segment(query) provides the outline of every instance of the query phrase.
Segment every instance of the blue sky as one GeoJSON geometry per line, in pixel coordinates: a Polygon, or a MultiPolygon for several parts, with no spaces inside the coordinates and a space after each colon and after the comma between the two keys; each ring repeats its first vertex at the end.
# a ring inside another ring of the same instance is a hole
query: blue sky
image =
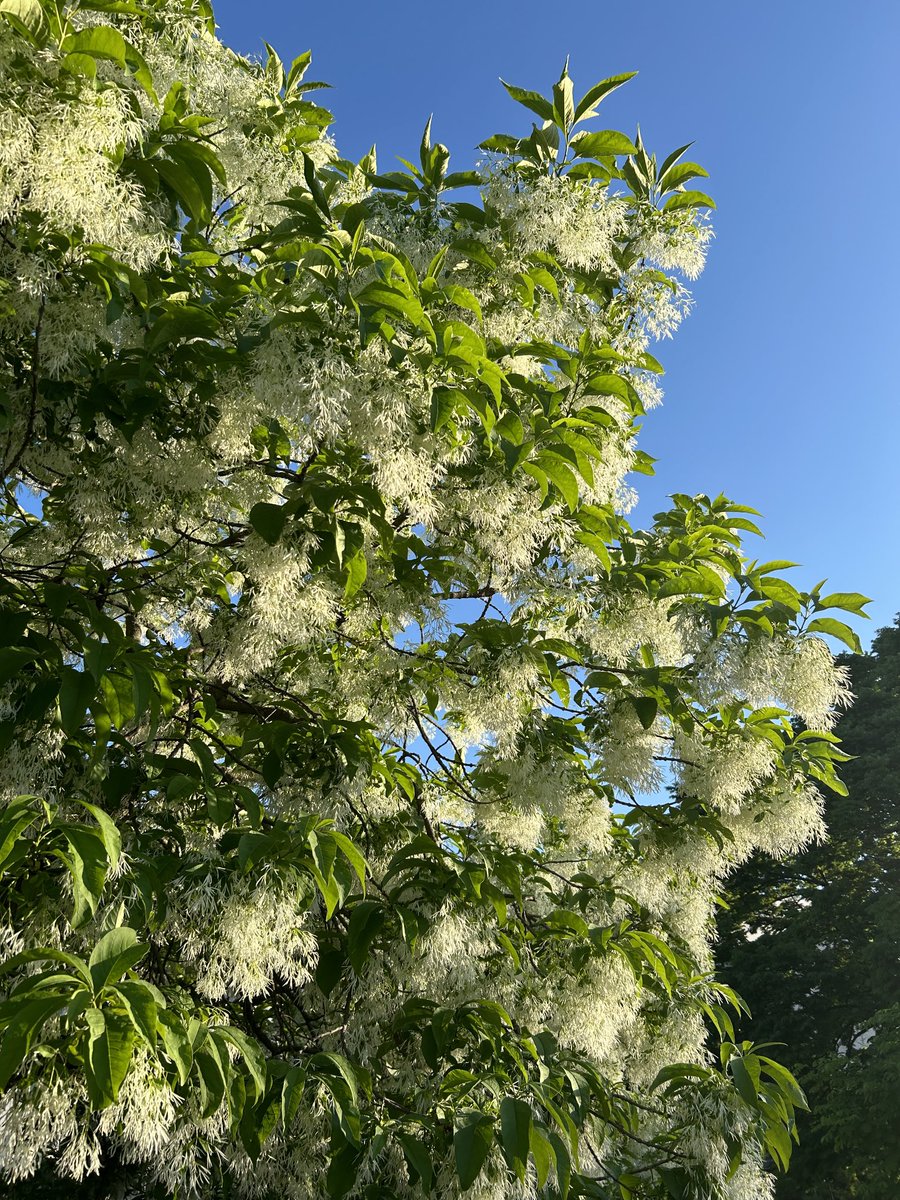
{"type": "Polygon", "coordinates": [[[381,169],[391,169],[394,155],[414,156],[427,115],[434,112],[434,137],[450,146],[455,170],[473,164],[477,142],[494,132],[527,133],[528,114],[508,99],[497,78],[547,92],[568,53],[577,92],[608,75],[638,69],[640,76],[603,103],[599,126],[631,132],[639,121],[647,144],[661,156],[693,138],[691,156],[709,169],[708,189],[718,202],[709,266],[694,288],[697,307],[675,338],[655,351],[667,369],[665,406],[648,417],[640,445],[659,460],[656,479],[637,477],[642,499],[633,519],[645,523],[673,491],[724,493],[763,511],[767,538],[752,553],[802,563],[790,577],[806,586],[827,575],[834,590],[860,590],[873,598],[872,621],[859,630],[865,642],[900,609],[900,412],[895,361],[900,351],[900,68],[900,5],[897,1],[731,0],[719,4],[649,0],[631,4],[578,0],[554,6],[521,0],[457,0],[453,6],[417,2],[304,4],[291,0],[217,0],[221,37],[244,54],[260,51],[265,38],[287,59],[311,47],[314,77],[328,80],[335,90],[316,96],[336,114],[334,134],[343,155],[358,158],[376,142],[381,169]]]}

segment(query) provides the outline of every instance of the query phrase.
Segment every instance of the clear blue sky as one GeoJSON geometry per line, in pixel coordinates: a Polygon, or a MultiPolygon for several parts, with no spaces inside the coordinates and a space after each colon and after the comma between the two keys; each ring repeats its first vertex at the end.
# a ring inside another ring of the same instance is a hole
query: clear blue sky
{"type": "Polygon", "coordinates": [[[637,69],[640,76],[603,104],[601,126],[631,132],[639,120],[648,146],[662,155],[693,138],[692,156],[710,170],[709,190],[718,202],[709,266],[695,286],[696,308],[676,337],[656,350],[667,369],[665,406],[648,417],[640,445],[659,459],[655,480],[637,479],[643,498],[634,519],[645,522],[671,491],[724,493],[763,511],[767,541],[758,543],[760,557],[798,560],[795,582],[808,585],[827,575],[834,590],[857,590],[873,597],[872,620],[859,629],[864,642],[900,608],[900,415],[896,363],[900,348],[900,21],[899,0],[802,0],[644,1],[634,4],[581,0],[539,5],[526,0],[461,0],[442,6],[415,2],[305,4],[290,0],[217,0],[217,17],[224,40],[245,54],[260,51],[265,38],[286,60],[311,47],[314,77],[329,80],[335,90],[316,96],[337,115],[333,132],[343,155],[359,158],[375,141],[382,169],[390,169],[395,153],[413,158],[428,114],[434,112],[434,136],[449,145],[456,170],[472,164],[477,143],[492,132],[527,132],[528,114],[508,99],[497,78],[546,92],[569,54],[577,91],[611,74],[637,69]]]}

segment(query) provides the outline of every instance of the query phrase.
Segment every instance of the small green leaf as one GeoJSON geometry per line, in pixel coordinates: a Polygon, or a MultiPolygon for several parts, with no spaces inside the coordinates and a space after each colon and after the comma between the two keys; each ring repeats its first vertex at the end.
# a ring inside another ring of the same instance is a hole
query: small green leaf
{"type": "Polygon", "coordinates": [[[455,390],[443,387],[435,387],[432,393],[431,400],[431,428],[433,432],[438,432],[454,418],[457,400],[461,397],[461,393],[455,390]]]}
{"type": "Polygon", "coordinates": [[[619,132],[611,130],[579,134],[573,139],[571,145],[577,156],[584,158],[600,158],[618,155],[629,155],[637,153],[637,148],[629,137],[619,132]]]}
{"type": "Polygon", "coordinates": [[[366,889],[366,876],[367,866],[366,859],[352,840],[345,835],[335,830],[331,830],[329,835],[347,859],[356,874],[364,894],[366,889]]]}
{"type": "Polygon", "coordinates": [[[862,611],[866,604],[871,603],[871,599],[859,593],[846,593],[836,592],[820,598],[818,604],[820,608],[839,608],[863,616],[868,616],[862,611]]]}
{"type": "Polygon", "coordinates": [[[675,164],[665,172],[659,179],[659,186],[664,191],[669,191],[693,178],[702,177],[708,177],[708,172],[699,164],[691,162],[675,164]]]}
{"type": "MultiPolygon", "coordinates": [[[[571,469],[554,456],[547,454],[541,454],[535,457],[534,465],[539,467],[562,495],[570,511],[574,512],[578,505],[579,499],[579,488],[577,479],[571,469]]],[[[526,463],[524,469],[531,465],[526,463]]]]}
{"type": "Polygon", "coordinates": [[[290,1129],[299,1107],[305,1087],[306,1073],[304,1068],[294,1066],[289,1069],[282,1084],[281,1111],[282,1124],[286,1133],[290,1129]]]}
{"type": "Polygon", "coordinates": [[[806,633],[823,633],[834,637],[849,647],[854,653],[862,654],[862,646],[859,638],[855,631],[845,623],[829,617],[821,617],[813,620],[806,628],[806,633]]]}
{"type": "Polygon", "coordinates": [[[475,295],[468,289],[459,285],[449,284],[443,287],[443,293],[451,303],[470,311],[477,317],[479,321],[483,321],[483,315],[480,303],[475,295]]]}
{"type": "Polygon", "coordinates": [[[113,61],[125,69],[127,60],[127,44],[121,33],[110,25],[102,24],[88,27],[68,35],[60,45],[60,52],[65,55],[71,54],[86,55],[93,58],[113,61]]]}
{"type": "Polygon", "coordinates": [[[738,1091],[742,1098],[749,1104],[756,1107],[758,1103],[758,1095],[757,1086],[743,1058],[736,1054],[730,1061],[729,1065],[738,1091]]]}
{"type": "Polygon", "coordinates": [[[532,1121],[529,1133],[529,1143],[537,1177],[538,1189],[543,1189],[552,1167],[556,1162],[556,1155],[552,1145],[543,1131],[532,1121]]]}
{"type": "Polygon", "coordinates": [[[500,1105],[501,1147],[508,1165],[516,1173],[520,1180],[524,1179],[530,1144],[530,1137],[532,1116],[530,1108],[527,1103],[520,1099],[505,1097],[500,1105]]]}
{"type": "Polygon", "coordinates": [[[218,1026],[215,1030],[216,1035],[228,1041],[237,1048],[256,1086],[258,1096],[265,1095],[267,1078],[265,1057],[259,1044],[240,1030],[232,1026],[218,1026]]]}
{"type": "Polygon", "coordinates": [[[135,1038],[135,1034],[130,1022],[110,1011],[103,1011],[95,1007],[89,1007],[84,1014],[88,1029],[85,1073],[89,1096],[93,1109],[104,1108],[115,1102],[121,1085],[128,1071],[135,1038]]]}
{"type": "Polygon", "coordinates": [[[521,446],[525,439],[525,432],[522,421],[518,414],[512,411],[508,411],[494,424],[494,432],[514,446],[521,446]]]}
{"type": "Polygon", "coordinates": [[[674,193],[666,202],[664,206],[664,211],[673,211],[693,207],[701,207],[716,208],[716,203],[704,192],[688,190],[674,193]]]}
{"type": "Polygon", "coordinates": [[[362,1155],[360,1149],[347,1142],[336,1151],[332,1152],[327,1171],[325,1189],[328,1196],[335,1200],[339,1200],[351,1190],[356,1182],[362,1155]]]}
{"type": "Polygon", "coordinates": [[[595,85],[586,92],[576,106],[575,111],[575,123],[586,120],[594,116],[598,105],[605,97],[635,76],[638,72],[628,72],[607,78],[595,85]]]}
{"type": "Polygon", "coordinates": [[[367,576],[367,561],[365,551],[361,549],[345,562],[346,578],[344,593],[346,598],[350,598],[360,590],[367,576]]]}
{"type": "Polygon", "coordinates": [[[501,79],[500,82],[515,101],[523,105],[546,121],[553,121],[554,117],[553,105],[545,98],[535,91],[521,88],[507,83],[501,79]]]}
{"type": "Polygon", "coordinates": [[[356,975],[361,975],[372,944],[383,927],[385,920],[385,910],[380,903],[372,901],[362,901],[354,906],[351,913],[347,937],[347,953],[356,975]]]}
{"type": "Polygon", "coordinates": [[[21,34],[38,47],[44,46],[49,34],[49,28],[41,4],[36,0],[0,0],[0,17],[4,18],[21,34]]]}
{"type": "Polygon", "coordinates": [[[515,152],[520,140],[510,135],[502,134],[495,134],[480,143],[478,148],[494,152],[509,154],[515,152]]]}
{"type": "Polygon", "coordinates": [[[166,1053],[176,1067],[180,1084],[185,1084],[192,1070],[193,1056],[191,1041],[179,1017],[174,1013],[161,1009],[157,1014],[158,1026],[166,1053]]]}
{"type": "Polygon", "coordinates": [[[658,702],[655,698],[648,696],[633,696],[629,698],[637,714],[641,724],[645,730],[650,729],[654,722],[658,711],[658,702]]]}
{"type": "Polygon", "coordinates": [[[491,1117],[479,1112],[464,1114],[463,1121],[457,1128],[454,1134],[455,1165],[461,1188],[465,1191],[471,1187],[480,1174],[493,1142],[493,1123],[491,1117]]]}
{"type": "Polygon", "coordinates": [[[248,517],[249,524],[260,537],[270,545],[275,545],[282,535],[288,516],[285,506],[262,502],[254,505],[250,510],[248,517]]]}
{"type": "Polygon", "coordinates": [[[109,983],[114,983],[132,966],[143,958],[149,949],[148,945],[139,943],[135,931],[127,926],[110,930],[95,945],[88,964],[95,994],[109,983]]]}
{"type": "Polygon", "coordinates": [[[218,1110],[226,1094],[226,1081],[222,1064],[219,1060],[218,1051],[212,1052],[212,1043],[207,1040],[207,1048],[198,1048],[194,1054],[193,1062],[200,1086],[200,1108],[202,1117],[208,1117],[218,1110]]]}
{"type": "Polygon", "coordinates": [[[151,1049],[155,1050],[157,1034],[157,1001],[150,987],[138,981],[126,981],[116,984],[115,994],[123,1006],[135,1029],[146,1042],[151,1049]]]}
{"type": "Polygon", "coordinates": [[[66,666],[62,668],[62,680],[59,693],[59,703],[61,723],[65,733],[71,737],[77,734],[86,716],[88,706],[97,693],[97,683],[88,672],[66,666]]]}
{"type": "MultiPolygon", "coordinates": [[[[432,1192],[433,1170],[430,1152],[420,1139],[411,1133],[398,1132],[397,1138],[403,1150],[407,1163],[413,1174],[418,1180],[426,1194],[432,1192]]],[[[415,1177],[410,1182],[416,1182],[415,1177]]]]}
{"type": "Polygon", "coordinates": [[[80,804],[93,815],[98,824],[100,833],[109,861],[109,867],[114,870],[118,864],[121,853],[121,835],[119,830],[107,813],[97,806],[86,801],[76,798],[80,804]]]}
{"type": "Polygon", "coordinates": [[[9,1020],[0,1043],[0,1089],[5,1088],[11,1077],[19,1068],[31,1045],[33,1039],[48,1018],[65,1007],[66,998],[55,995],[40,998],[22,1003],[9,1020]]]}

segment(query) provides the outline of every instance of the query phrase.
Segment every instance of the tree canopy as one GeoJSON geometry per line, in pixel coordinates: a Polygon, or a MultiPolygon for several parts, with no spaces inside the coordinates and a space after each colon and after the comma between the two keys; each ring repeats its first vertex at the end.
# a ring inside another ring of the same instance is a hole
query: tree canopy
{"type": "Polygon", "coordinates": [[[778,1195],[797,1200],[813,1195],[892,1200],[900,1184],[896,1083],[900,1069],[900,847],[900,623],[879,631],[868,654],[844,658],[857,699],[837,727],[847,752],[855,756],[844,769],[849,796],[831,795],[826,804],[828,839],[809,846],[796,858],[778,861],[754,856],[729,881],[729,910],[721,917],[722,942],[717,956],[722,968],[748,1002],[754,1018],[749,1031],[785,1042],[782,1054],[810,1093],[811,1113],[801,1121],[801,1144],[791,1170],[778,1187],[778,1195]]]}
{"type": "Polygon", "coordinates": [[[791,563],[751,561],[741,549],[755,512],[723,497],[678,495],[645,531],[629,525],[630,473],[653,470],[634,438],[661,391],[652,344],[678,327],[710,235],[703,169],[680,148],[659,161],[637,136],[596,128],[600,104],[630,76],[611,76],[579,96],[566,69],[547,95],[505,85],[538,122],[485,140],[476,170],[449,171],[449,152],[426,128],[417,155],[397,170],[341,158],[307,76],[311,56],[250,62],[220,44],[205,0],[0,0],[0,453],[3,459],[0,700],[1,1165],[7,1181],[82,1180],[98,1194],[195,1197],[660,1197],[737,1200],[770,1194],[764,1156],[786,1165],[803,1093],[773,1057],[733,1037],[734,993],[712,976],[712,910],[728,872],[755,849],[791,854],[822,830],[818,782],[841,791],[832,723],[847,686],[821,635],[856,637],[830,610],[861,611],[863,596],[798,590],[780,574],[791,563]]]}

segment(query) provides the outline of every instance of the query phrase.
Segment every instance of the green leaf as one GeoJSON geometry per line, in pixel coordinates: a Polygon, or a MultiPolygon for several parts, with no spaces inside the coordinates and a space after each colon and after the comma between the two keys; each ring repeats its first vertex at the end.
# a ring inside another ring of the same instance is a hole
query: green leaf
{"type": "Polygon", "coordinates": [[[443,293],[450,302],[473,313],[483,323],[483,315],[480,303],[475,295],[468,289],[459,285],[449,284],[443,287],[443,293]]]}
{"type": "Polygon", "coordinates": [[[289,1069],[283,1080],[281,1100],[281,1116],[283,1128],[286,1134],[289,1131],[299,1107],[305,1087],[306,1077],[305,1069],[295,1065],[289,1069]]]}
{"type": "Polygon", "coordinates": [[[494,432],[512,445],[521,446],[525,439],[525,431],[521,419],[518,414],[512,411],[508,411],[494,424],[494,432]]]}
{"type": "Polygon", "coordinates": [[[131,1023],[109,1011],[103,1011],[95,1007],[88,1007],[83,1015],[88,1027],[85,1066],[86,1080],[92,1107],[96,1109],[106,1107],[115,1102],[121,1085],[128,1071],[135,1037],[131,1023]]]}
{"type": "Polygon", "coordinates": [[[607,78],[595,85],[586,92],[576,106],[575,111],[575,123],[589,119],[594,116],[598,105],[605,97],[635,76],[638,72],[628,72],[607,78]]]}
{"type": "Polygon", "coordinates": [[[431,1193],[433,1180],[433,1170],[430,1152],[421,1140],[413,1134],[398,1132],[397,1139],[402,1147],[408,1166],[411,1170],[412,1175],[411,1182],[419,1181],[426,1194],[431,1193]]]}
{"type": "MultiPolygon", "coordinates": [[[[543,453],[535,456],[534,465],[540,468],[563,496],[570,511],[574,512],[578,505],[579,499],[579,485],[576,477],[570,468],[554,456],[543,453]]],[[[523,465],[526,470],[530,464],[523,465]]]]}
{"type": "Polygon", "coordinates": [[[106,851],[101,838],[91,830],[77,826],[65,826],[62,832],[69,847],[70,855],[57,848],[53,851],[66,865],[71,875],[74,900],[74,907],[71,923],[74,929],[80,927],[95,913],[105,881],[108,862],[106,851]]]}
{"type": "Polygon", "coordinates": [[[743,1057],[736,1055],[728,1063],[738,1091],[741,1096],[746,1102],[754,1107],[758,1106],[758,1094],[757,1085],[743,1057]]]}
{"type": "Polygon", "coordinates": [[[868,616],[862,611],[866,604],[871,603],[871,599],[859,593],[848,593],[836,592],[820,598],[817,605],[822,609],[829,608],[839,608],[863,616],[868,616]]]}
{"type": "Polygon", "coordinates": [[[110,869],[114,870],[118,864],[121,853],[121,835],[119,830],[107,813],[97,806],[86,801],[76,798],[78,802],[93,815],[98,824],[101,838],[107,854],[110,869]]]}
{"type": "Polygon", "coordinates": [[[228,1041],[237,1048],[256,1086],[258,1096],[265,1095],[267,1078],[265,1057],[258,1042],[233,1026],[217,1026],[214,1032],[218,1036],[228,1041]]]}
{"type": "Polygon", "coordinates": [[[344,1056],[331,1052],[319,1052],[312,1056],[309,1062],[309,1070],[315,1070],[319,1078],[338,1077],[343,1078],[355,1103],[358,1097],[358,1085],[356,1076],[350,1063],[344,1056]]]}
{"type": "Polygon", "coordinates": [[[363,901],[354,906],[351,913],[347,937],[347,953],[356,975],[361,975],[372,943],[384,926],[385,912],[382,904],[372,901],[363,901]]]}
{"type": "Polygon", "coordinates": [[[226,1081],[222,1064],[217,1053],[212,1053],[210,1049],[201,1047],[194,1052],[193,1063],[200,1087],[200,1101],[201,1115],[206,1118],[218,1110],[226,1094],[226,1081]]]}
{"type": "Polygon", "coordinates": [[[617,155],[629,155],[637,153],[637,148],[629,137],[619,132],[611,130],[605,130],[596,132],[584,133],[578,135],[572,139],[571,145],[577,156],[584,158],[600,158],[617,155]]]}
{"type": "Polygon", "coordinates": [[[568,131],[574,122],[574,98],[572,81],[565,69],[560,79],[553,87],[553,109],[556,122],[562,130],[568,131]]]}
{"type": "Polygon", "coordinates": [[[442,190],[448,190],[461,187],[472,186],[480,186],[484,181],[482,176],[478,171],[472,170],[453,172],[445,177],[442,184],[442,190]]]}
{"type": "Polygon", "coordinates": [[[30,1048],[34,1037],[47,1019],[65,1007],[67,1002],[67,997],[56,994],[22,1003],[8,1023],[0,1047],[0,1089],[4,1089],[12,1076],[19,1068],[30,1048]]]}
{"type": "Polygon", "coordinates": [[[583,917],[567,909],[557,909],[552,912],[544,919],[544,923],[551,928],[568,931],[583,939],[589,938],[590,927],[583,917]]]}
{"type": "Polygon", "coordinates": [[[138,981],[124,981],[117,984],[115,990],[116,995],[123,1006],[136,1031],[146,1042],[151,1049],[155,1051],[157,1036],[157,1000],[153,992],[149,987],[138,981]]]}
{"type": "Polygon", "coordinates": [[[708,172],[699,164],[691,162],[675,164],[664,173],[659,180],[659,186],[664,191],[669,191],[692,178],[703,177],[708,177],[708,172]]]}
{"type": "Polygon", "coordinates": [[[97,693],[97,684],[88,672],[78,670],[67,666],[62,668],[62,680],[59,693],[59,703],[61,723],[65,733],[71,737],[77,733],[85,719],[88,706],[97,693]]]}
{"type": "Polygon", "coordinates": [[[805,1111],[810,1111],[806,1096],[793,1074],[781,1064],[765,1056],[760,1055],[761,1072],[773,1079],[781,1091],[786,1094],[794,1106],[805,1111]]]}
{"type": "Polygon", "coordinates": [[[648,696],[631,696],[629,699],[635,710],[642,726],[645,730],[650,729],[656,718],[659,706],[658,702],[655,698],[648,696]]]}
{"type": "Polygon", "coordinates": [[[346,579],[344,594],[346,598],[350,598],[360,590],[366,579],[368,567],[364,549],[361,549],[351,557],[345,561],[346,579]]]}
{"type": "Polygon", "coordinates": [[[517,102],[523,105],[546,121],[554,121],[554,106],[545,98],[536,92],[511,85],[501,79],[500,81],[510,96],[517,102]]]}
{"type": "Polygon", "coordinates": [[[193,170],[184,163],[168,156],[159,156],[152,161],[159,176],[188,217],[202,224],[209,220],[211,213],[210,209],[211,189],[207,190],[197,179],[193,170]]]}
{"type": "Polygon", "coordinates": [[[697,191],[688,190],[674,193],[666,202],[664,206],[664,211],[673,211],[693,207],[702,207],[715,208],[716,204],[707,194],[697,191]]]}
{"type": "Polygon", "coordinates": [[[500,1103],[501,1147],[507,1163],[523,1182],[529,1151],[532,1116],[530,1107],[525,1101],[506,1096],[500,1103]]]}
{"type": "Polygon", "coordinates": [[[61,43],[60,50],[62,54],[86,55],[92,58],[113,61],[125,69],[127,61],[127,44],[121,33],[110,25],[102,24],[89,27],[68,35],[61,43]]]}
{"type": "MultiPolygon", "coordinates": [[[[559,1134],[551,1128],[548,1133],[550,1143],[555,1155],[557,1188],[559,1195],[559,1200],[567,1200],[570,1188],[571,1168],[571,1160],[570,1149],[559,1134]]],[[[577,1145],[577,1133],[573,1135],[573,1144],[577,1145]]]]}
{"type": "Polygon", "coordinates": [[[552,1145],[544,1131],[532,1121],[529,1132],[529,1143],[537,1177],[538,1189],[543,1189],[551,1169],[556,1164],[556,1155],[552,1145]]]}
{"type": "Polygon", "coordinates": [[[305,180],[316,205],[326,218],[330,218],[330,210],[324,189],[317,175],[315,165],[312,159],[304,153],[303,158],[305,180]]]}
{"type": "Polygon", "coordinates": [[[92,983],[96,994],[109,983],[115,983],[132,966],[143,958],[149,949],[148,945],[138,943],[136,931],[128,927],[119,927],[108,931],[95,945],[88,962],[92,983]]]}
{"type": "Polygon", "coordinates": [[[495,134],[480,143],[478,148],[494,152],[510,154],[514,152],[518,146],[520,140],[510,135],[502,134],[495,134]]]}
{"type": "Polygon", "coordinates": [[[2,875],[4,864],[11,855],[20,836],[38,817],[38,813],[29,806],[36,797],[19,797],[8,806],[6,813],[0,821],[0,875],[2,875]]]}
{"type": "Polygon", "coordinates": [[[845,623],[829,617],[819,617],[810,622],[806,629],[806,633],[823,633],[834,637],[849,647],[854,653],[862,654],[862,646],[859,638],[855,631],[845,623]]]}
{"type": "Polygon", "coordinates": [[[0,17],[4,17],[14,28],[34,45],[40,47],[45,44],[49,35],[49,28],[41,4],[36,0],[0,0],[0,17]]]}
{"type": "Polygon", "coordinates": [[[327,1195],[335,1200],[339,1200],[351,1190],[356,1182],[362,1156],[360,1149],[348,1142],[337,1150],[332,1152],[327,1171],[325,1188],[327,1195]]]}
{"type": "Polygon", "coordinates": [[[367,866],[366,859],[350,838],[336,830],[330,830],[330,836],[347,859],[358,878],[364,894],[366,889],[366,878],[367,866]]]}
{"type": "Polygon", "coordinates": [[[468,1190],[479,1176],[491,1147],[493,1140],[493,1123],[491,1117],[479,1112],[464,1114],[463,1121],[454,1132],[454,1148],[456,1169],[462,1190],[468,1190]]]}
{"type": "Polygon", "coordinates": [[[288,514],[285,506],[261,502],[254,505],[250,510],[248,518],[249,523],[256,533],[269,545],[275,545],[279,540],[284,530],[288,514]]]}
{"type": "Polygon", "coordinates": [[[456,401],[461,397],[461,393],[455,390],[438,386],[432,391],[431,402],[431,427],[433,432],[438,432],[453,419],[456,413],[456,401]]]}
{"type": "Polygon", "coordinates": [[[166,1010],[160,1010],[157,1014],[158,1026],[166,1053],[176,1067],[180,1084],[185,1084],[191,1072],[193,1061],[193,1054],[191,1041],[179,1017],[175,1014],[166,1010]]]}
{"type": "Polygon", "coordinates": [[[356,297],[357,302],[362,305],[383,309],[409,321],[416,327],[431,329],[430,323],[419,300],[403,290],[389,286],[381,281],[372,281],[356,297]]]}
{"type": "Polygon", "coordinates": [[[692,141],[677,149],[667,156],[659,169],[658,176],[660,178],[664,177],[666,173],[683,155],[694,143],[692,141]]]}

